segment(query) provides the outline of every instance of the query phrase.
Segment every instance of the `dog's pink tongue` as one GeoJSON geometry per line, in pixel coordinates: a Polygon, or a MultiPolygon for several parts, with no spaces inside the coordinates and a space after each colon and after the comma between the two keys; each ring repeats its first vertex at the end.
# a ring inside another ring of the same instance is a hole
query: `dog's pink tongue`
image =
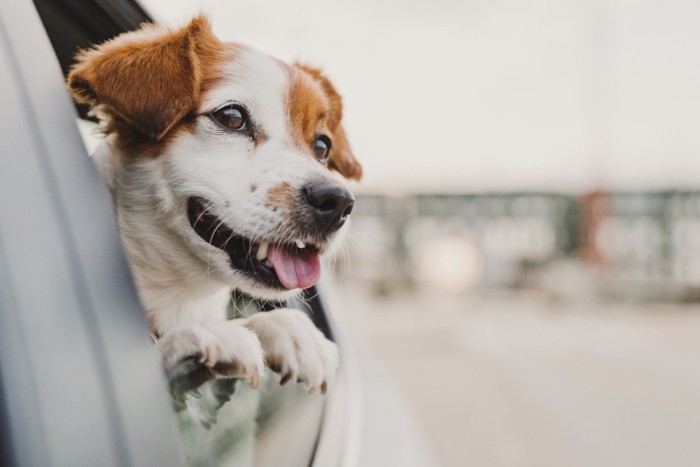
{"type": "Polygon", "coordinates": [[[298,288],[305,289],[310,287],[316,284],[320,277],[320,263],[318,254],[314,252],[305,252],[303,251],[291,253],[280,246],[274,244],[269,246],[268,257],[269,261],[271,262],[280,281],[287,289],[294,289],[298,288]]]}

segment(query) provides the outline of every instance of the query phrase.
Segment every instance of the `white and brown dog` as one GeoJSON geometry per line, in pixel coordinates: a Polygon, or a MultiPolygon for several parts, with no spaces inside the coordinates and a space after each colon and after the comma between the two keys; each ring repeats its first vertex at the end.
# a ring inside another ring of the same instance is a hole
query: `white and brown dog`
{"type": "Polygon", "coordinates": [[[80,54],[67,82],[76,101],[89,104],[101,121],[108,149],[97,158],[100,169],[111,191],[124,244],[152,333],[157,336],[166,371],[189,359],[205,370],[189,389],[213,377],[240,377],[255,388],[266,363],[280,373],[280,382],[303,381],[310,391],[325,390],[339,366],[337,350],[300,310],[282,309],[227,321],[225,313],[233,288],[260,299],[284,300],[319,281],[320,269],[319,256],[329,251],[343,236],[354,199],[337,174],[359,180],[362,169],[352,154],[343,129],[341,99],[329,80],[317,68],[286,64],[246,46],[222,42],[213,35],[208,21],[200,16],[178,31],[148,25],[80,54]]]}

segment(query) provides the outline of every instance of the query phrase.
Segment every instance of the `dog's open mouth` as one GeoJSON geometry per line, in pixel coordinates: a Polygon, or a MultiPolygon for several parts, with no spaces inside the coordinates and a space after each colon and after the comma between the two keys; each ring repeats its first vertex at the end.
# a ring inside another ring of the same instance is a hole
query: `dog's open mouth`
{"type": "Polygon", "coordinates": [[[265,242],[255,242],[245,237],[236,234],[219,218],[207,212],[207,202],[201,198],[191,197],[188,201],[187,211],[190,224],[195,232],[207,243],[226,252],[229,256],[232,267],[244,273],[267,287],[279,289],[303,289],[313,286],[319,280],[320,272],[319,250],[314,246],[305,244],[299,240],[284,244],[265,242]]]}

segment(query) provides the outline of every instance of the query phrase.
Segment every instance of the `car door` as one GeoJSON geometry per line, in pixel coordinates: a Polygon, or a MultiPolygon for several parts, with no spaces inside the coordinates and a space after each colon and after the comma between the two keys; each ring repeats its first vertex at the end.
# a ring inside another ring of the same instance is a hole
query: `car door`
{"type": "Polygon", "coordinates": [[[109,199],[82,144],[75,122],[77,115],[66,92],[61,69],[32,2],[1,2],[0,7],[0,116],[0,378],[0,464],[23,466],[178,466],[184,463],[178,435],[157,354],[150,341],[122,251],[109,199]]]}

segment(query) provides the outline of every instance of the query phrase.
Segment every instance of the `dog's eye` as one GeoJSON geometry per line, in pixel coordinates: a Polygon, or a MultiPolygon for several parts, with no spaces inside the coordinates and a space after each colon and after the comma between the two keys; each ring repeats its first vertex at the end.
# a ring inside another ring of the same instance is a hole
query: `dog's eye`
{"type": "Polygon", "coordinates": [[[328,155],[331,148],[331,142],[328,137],[324,135],[319,135],[314,141],[312,147],[315,156],[317,160],[323,164],[326,164],[328,159],[328,155]]]}
{"type": "Polygon", "coordinates": [[[248,123],[248,116],[245,110],[241,107],[237,105],[231,104],[219,109],[211,114],[213,119],[226,129],[238,131],[246,130],[248,123]]]}

